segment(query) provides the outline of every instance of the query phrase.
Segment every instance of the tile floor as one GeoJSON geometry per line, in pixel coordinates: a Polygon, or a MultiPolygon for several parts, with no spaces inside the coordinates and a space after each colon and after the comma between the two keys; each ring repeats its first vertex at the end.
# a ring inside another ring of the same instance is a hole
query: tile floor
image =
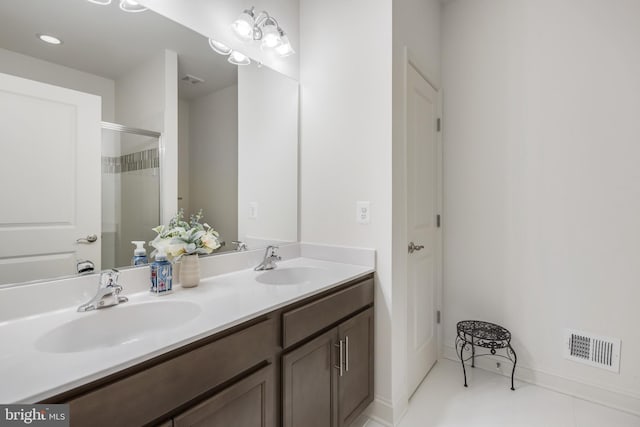
{"type": "MultiPolygon", "coordinates": [[[[516,391],[511,391],[508,386],[509,380],[505,377],[479,369],[467,369],[469,377],[469,388],[464,388],[462,384],[462,372],[459,364],[448,360],[441,360],[435,366],[411,399],[409,409],[398,427],[608,427],[640,427],[640,417],[589,402],[529,384],[516,382],[516,391]]],[[[370,420],[365,427],[383,427],[370,420]]]]}

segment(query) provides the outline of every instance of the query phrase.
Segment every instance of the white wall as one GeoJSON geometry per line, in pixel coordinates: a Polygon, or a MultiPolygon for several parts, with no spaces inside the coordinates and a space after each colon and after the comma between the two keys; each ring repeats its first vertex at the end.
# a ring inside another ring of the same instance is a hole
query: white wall
{"type": "Polygon", "coordinates": [[[459,0],[446,3],[444,10],[443,52],[445,183],[445,328],[448,346],[452,346],[457,319],[476,318],[499,322],[513,332],[521,374],[534,381],[640,412],[640,343],[638,336],[640,289],[640,169],[637,162],[640,157],[640,49],[639,2],[632,0],[537,0],[459,0]],[[623,339],[620,375],[563,360],[563,330],[565,326],[623,339]]]}
{"type": "Polygon", "coordinates": [[[259,242],[294,242],[298,240],[298,130],[299,88],[298,82],[266,67],[240,67],[238,74],[238,238],[247,242],[250,248],[259,242]],[[249,218],[249,203],[257,203],[257,218],[249,218]]]}
{"type": "Polygon", "coordinates": [[[183,209],[185,212],[190,210],[189,184],[189,153],[190,139],[189,135],[190,119],[190,106],[189,102],[179,98],[178,105],[178,209],[183,209]]]}
{"type": "MultiPolygon", "coordinates": [[[[161,184],[162,198],[161,222],[166,223],[177,211],[178,153],[177,141],[178,137],[178,107],[177,84],[178,62],[176,53],[168,50],[157,53],[148,59],[142,59],[139,65],[116,81],[116,119],[117,123],[127,126],[160,132],[162,136],[161,146],[162,164],[161,184]]],[[[134,221],[136,217],[136,212],[122,210],[122,221],[134,221]]]]}
{"type": "Polygon", "coordinates": [[[247,43],[239,40],[232,31],[231,25],[244,9],[254,6],[258,12],[265,10],[277,19],[278,23],[286,32],[294,49],[299,52],[299,0],[257,0],[250,2],[239,2],[235,0],[190,0],[188,6],[173,0],[143,0],[139,2],[146,5],[155,11],[208,37],[212,37],[217,40],[284,74],[297,79],[299,74],[299,55],[294,55],[284,58],[279,57],[272,52],[266,52],[261,50],[259,42],[247,43]]]}
{"type": "Polygon", "coordinates": [[[21,77],[96,95],[102,97],[102,119],[110,122],[114,121],[115,95],[114,81],[112,80],[39,59],[4,49],[0,48],[0,72],[10,74],[21,77]]]}
{"type": "Polygon", "coordinates": [[[165,81],[164,52],[150,53],[150,58],[144,58],[131,70],[116,80],[116,122],[126,126],[162,132],[164,124],[165,96],[164,89],[165,81]]]}
{"type": "Polygon", "coordinates": [[[392,245],[393,249],[392,268],[393,296],[392,313],[392,338],[393,360],[392,368],[393,394],[393,421],[398,422],[408,404],[407,363],[407,240],[406,207],[407,203],[406,190],[406,89],[406,68],[408,59],[423,74],[437,90],[440,86],[440,33],[441,5],[439,0],[404,0],[393,2],[393,182],[392,245]]]}
{"type": "Polygon", "coordinates": [[[217,91],[194,100],[189,105],[189,205],[188,214],[196,213],[199,209],[203,209],[205,221],[219,232],[221,237],[227,244],[226,250],[234,247],[230,243],[238,238],[238,86],[233,86],[217,91]]]}
{"type": "Polygon", "coordinates": [[[375,373],[376,399],[387,409],[391,408],[392,394],[391,363],[391,247],[392,115],[392,1],[386,0],[373,2],[358,0],[346,2],[335,0],[322,1],[302,0],[300,4],[301,164],[301,241],[373,248],[377,249],[375,373]],[[356,201],[371,201],[371,224],[362,226],[356,223],[356,201]]]}

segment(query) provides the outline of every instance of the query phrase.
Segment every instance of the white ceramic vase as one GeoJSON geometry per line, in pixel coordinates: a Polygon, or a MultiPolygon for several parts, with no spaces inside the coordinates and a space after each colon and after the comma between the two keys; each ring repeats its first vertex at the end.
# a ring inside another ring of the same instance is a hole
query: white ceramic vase
{"type": "Polygon", "coordinates": [[[198,286],[200,279],[200,272],[199,257],[196,253],[192,255],[186,255],[182,256],[179,275],[180,275],[180,283],[183,288],[189,288],[198,286]]]}

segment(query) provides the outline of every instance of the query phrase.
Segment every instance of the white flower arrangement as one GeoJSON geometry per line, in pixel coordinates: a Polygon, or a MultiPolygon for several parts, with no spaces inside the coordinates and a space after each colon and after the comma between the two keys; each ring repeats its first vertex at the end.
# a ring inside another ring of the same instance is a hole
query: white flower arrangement
{"type": "Polygon", "coordinates": [[[184,221],[184,212],[181,208],[176,215],[171,219],[168,225],[160,225],[152,229],[158,234],[154,240],[149,243],[156,249],[150,255],[155,256],[159,249],[162,249],[171,260],[178,261],[183,255],[204,254],[209,254],[221,247],[219,233],[206,223],[202,224],[199,221],[203,218],[202,209],[195,215],[191,215],[189,222],[184,221]]]}

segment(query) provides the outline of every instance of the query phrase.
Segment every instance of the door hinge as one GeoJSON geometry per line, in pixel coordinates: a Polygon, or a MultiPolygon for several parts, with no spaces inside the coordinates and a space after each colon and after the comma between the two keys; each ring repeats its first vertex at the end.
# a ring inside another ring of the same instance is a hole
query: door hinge
{"type": "Polygon", "coordinates": [[[437,221],[437,228],[440,228],[441,226],[441,215],[439,214],[437,214],[436,223],[437,221]]]}
{"type": "Polygon", "coordinates": [[[441,322],[441,313],[439,309],[437,312],[437,317],[436,315],[437,319],[435,320],[437,320],[437,324],[440,324],[441,322]]]}
{"type": "Polygon", "coordinates": [[[441,118],[437,118],[437,124],[436,122],[437,132],[440,132],[441,130],[441,118]]]}

